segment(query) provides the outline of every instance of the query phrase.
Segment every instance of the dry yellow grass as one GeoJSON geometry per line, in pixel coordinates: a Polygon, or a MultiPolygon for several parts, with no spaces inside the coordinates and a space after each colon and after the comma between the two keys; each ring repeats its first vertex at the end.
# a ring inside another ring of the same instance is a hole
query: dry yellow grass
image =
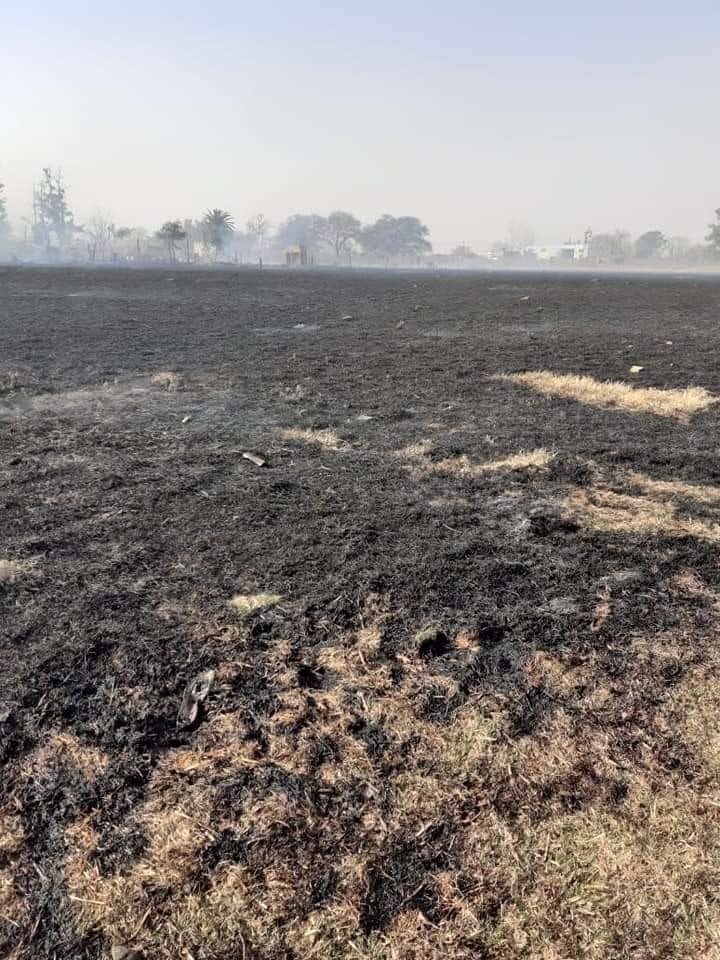
{"type": "MultiPolygon", "coordinates": [[[[414,960],[446,956],[470,960],[484,952],[500,960],[583,957],[599,960],[619,954],[618,931],[634,930],[640,960],[651,960],[661,949],[678,960],[712,957],[720,929],[720,908],[707,892],[720,884],[720,739],[713,730],[720,701],[717,664],[698,666],[681,678],[649,728],[628,727],[629,738],[671,730],[692,746],[704,770],[692,781],[668,773],[648,747],[640,765],[618,752],[617,728],[602,719],[615,708],[616,692],[605,674],[604,652],[537,651],[523,664],[529,687],[546,693],[552,705],[527,737],[506,736],[514,697],[473,695],[442,723],[417,715],[422,693],[452,702],[458,695],[458,682],[413,655],[398,654],[404,676],[392,679],[386,661],[377,657],[386,632],[402,615],[387,594],[369,594],[361,604],[358,628],[313,652],[311,666],[332,672],[332,688],[298,688],[294,644],[280,641],[269,654],[278,707],[267,720],[265,749],[255,758],[241,711],[208,716],[192,746],[170,750],[160,759],[136,818],[149,843],[141,855],[115,873],[101,875],[93,859],[99,841],[91,819],[78,820],[66,830],[65,882],[78,936],[98,931],[110,942],[134,942],[149,956],[222,960],[234,950],[293,951],[314,960],[414,960]],[[326,843],[334,822],[281,783],[287,774],[311,777],[320,792],[363,784],[352,813],[362,827],[362,848],[345,847],[339,833],[334,891],[317,904],[308,899],[306,858],[321,836],[326,843]],[[426,863],[385,926],[366,931],[363,916],[374,875],[392,898],[394,843],[402,836],[410,870],[415,850],[450,825],[457,832],[448,867],[426,863]],[[278,786],[254,795],[250,790],[230,812],[218,814],[216,768],[228,772],[248,764],[276,771],[278,786]],[[205,870],[201,886],[193,880],[205,849],[227,830],[258,853],[262,866],[222,861],[205,870]],[[351,713],[383,733],[391,755],[403,755],[402,766],[380,771],[363,741],[348,730],[351,713]],[[428,919],[412,901],[419,891],[437,905],[440,919],[428,919]],[[332,743],[336,753],[318,761],[317,742],[332,743]],[[627,791],[619,802],[612,791],[618,785],[627,791]]],[[[629,668],[640,682],[667,659],[682,657],[683,644],[671,633],[627,637],[629,668]]],[[[672,585],[679,593],[714,598],[714,593],[693,570],[685,570],[672,585]]],[[[231,689],[248,667],[241,660],[219,664],[216,682],[231,689]]],[[[455,654],[472,658],[477,650],[470,630],[455,633],[455,654]]],[[[23,922],[23,903],[8,883],[13,916],[23,922]]],[[[610,593],[600,589],[596,617],[610,593]]],[[[11,817],[8,832],[18,838],[19,824],[11,817]]]]}
{"type": "Polygon", "coordinates": [[[682,499],[691,500],[708,505],[720,505],[720,487],[709,485],[695,484],[677,480],[668,481],[662,480],[656,480],[640,472],[628,472],[626,480],[646,493],[657,498],[682,499]]]}
{"type": "Polygon", "coordinates": [[[23,897],[16,884],[15,869],[17,855],[21,852],[25,837],[22,823],[19,816],[6,810],[0,810],[0,870],[0,924],[4,922],[19,928],[27,913],[27,906],[23,897]]]}
{"type": "Polygon", "coordinates": [[[72,734],[66,731],[62,731],[49,736],[46,742],[29,754],[23,762],[22,771],[26,778],[41,776],[53,765],[59,765],[74,767],[89,781],[97,779],[106,769],[109,762],[108,756],[101,750],[93,746],[85,744],[72,734]]]}
{"type": "MultiPolygon", "coordinates": [[[[303,880],[301,863],[279,856],[258,874],[239,864],[220,863],[209,873],[202,891],[186,882],[198,862],[200,849],[225,827],[242,832],[250,829],[258,850],[269,850],[291,830],[310,837],[321,827],[283,791],[272,791],[234,812],[231,823],[212,821],[212,787],[190,783],[166,762],[158,769],[139,817],[150,842],[147,852],[124,873],[101,877],[91,858],[98,839],[89,821],[79,821],[67,830],[66,881],[79,932],[102,931],[108,942],[134,940],[150,955],[199,957],[220,960],[233,948],[291,949],[315,960],[410,960],[446,956],[471,960],[481,948],[501,960],[580,957],[602,960],[616,952],[618,930],[635,929],[646,946],[637,956],[651,960],[656,944],[671,944],[678,960],[711,955],[720,922],[720,907],[699,892],[720,881],[720,825],[712,810],[720,801],[718,781],[681,784],[658,775],[649,756],[640,771],[617,767],[610,734],[594,726],[603,679],[595,660],[569,666],[558,653],[538,653],[528,665],[529,680],[547,686],[558,698],[588,688],[576,705],[589,719],[556,710],[527,738],[502,737],[503,713],[488,714],[481,700],[467,702],[448,726],[419,720],[414,710],[416,685],[428,680],[425,665],[406,664],[410,676],[400,686],[366,699],[367,717],[408,748],[405,766],[382,779],[347,735],[347,715],[336,691],[312,691],[315,717],[296,742],[277,750],[282,730],[294,729],[308,702],[305,692],[295,689],[272,720],[271,761],[284,770],[309,769],[301,759],[306,737],[331,736],[343,744],[342,762],[311,769],[319,784],[361,778],[370,794],[382,787],[384,802],[381,816],[374,806],[362,811],[363,852],[338,851],[337,887],[332,897],[309,911],[298,907],[303,880]],[[493,775],[517,798],[517,818],[499,815],[490,800],[464,821],[452,869],[430,868],[419,887],[408,888],[408,901],[420,888],[433,893],[446,919],[432,922],[410,903],[401,905],[384,930],[362,931],[362,912],[371,864],[380,862],[399,831],[421,845],[426,832],[443,829],[449,812],[460,808],[473,777],[493,775]],[[622,805],[608,805],[604,782],[625,780],[629,792],[622,805]],[[578,809],[568,810],[563,790],[582,797],[578,809]],[[541,818],[527,817],[524,810],[545,803],[541,818]]],[[[720,749],[708,728],[718,708],[717,695],[699,701],[691,726],[710,764],[720,749]]],[[[649,663],[668,648],[665,637],[638,639],[635,663],[649,663]]],[[[692,676],[683,683],[668,709],[684,709],[706,677],[692,676]]],[[[370,605],[365,630],[381,630],[390,612],[379,598],[370,605]]],[[[351,663],[340,685],[356,691],[365,687],[360,660],[351,663]]]]}
{"type": "Polygon", "coordinates": [[[243,615],[248,615],[259,610],[271,607],[279,603],[282,599],[282,595],[266,592],[254,594],[235,594],[229,602],[232,607],[243,615]]]}
{"type": "Polygon", "coordinates": [[[151,377],[151,384],[171,392],[177,391],[183,385],[183,379],[181,375],[177,373],[169,371],[160,371],[151,377]]]}
{"type": "Polygon", "coordinates": [[[606,533],[617,533],[654,536],[681,537],[688,536],[711,543],[720,543],[720,524],[707,522],[679,515],[676,507],[670,502],[657,501],[649,498],[619,494],[609,490],[596,488],[588,490],[580,489],[573,492],[561,503],[565,513],[586,529],[606,533]]]}
{"type": "Polygon", "coordinates": [[[125,871],[107,875],[102,875],[91,857],[97,846],[98,837],[90,818],[83,818],[69,825],[65,833],[66,854],[64,876],[74,913],[76,930],[81,935],[93,930],[101,930],[110,941],[126,942],[136,934],[148,910],[161,898],[177,896],[195,865],[200,849],[215,837],[210,826],[210,806],[211,794],[203,784],[189,784],[182,775],[171,775],[163,768],[153,779],[148,799],[139,812],[138,824],[145,832],[149,842],[147,851],[125,871]]]}
{"type": "Polygon", "coordinates": [[[553,459],[554,454],[542,448],[529,451],[521,451],[503,458],[482,463],[475,462],[466,455],[435,461],[429,460],[430,445],[427,441],[409,446],[398,452],[399,457],[411,462],[413,470],[418,474],[446,476],[456,476],[466,478],[478,478],[490,473],[518,470],[542,470],[547,468],[553,459]]]}
{"type": "Polygon", "coordinates": [[[521,373],[500,375],[499,379],[527,386],[546,395],[575,400],[586,405],[605,409],[612,408],[635,414],[654,414],[686,421],[694,414],[717,402],[717,398],[701,387],[690,387],[682,389],[639,388],[620,382],[600,381],[590,376],[558,374],[547,371],[533,371],[521,373]]]}
{"type": "Polygon", "coordinates": [[[311,429],[289,428],[280,431],[280,436],[286,440],[301,441],[305,443],[319,446],[325,450],[341,451],[349,448],[348,443],[338,436],[336,432],[331,429],[311,429]]]}
{"type": "MultiPolygon", "coordinates": [[[[17,888],[13,870],[9,868],[0,868],[0,922],[9,923],[20,931],[24,928],[28,913],[28,907],[26,901],[17,888]]],[[[18,940],[22,938],[19,934],[18,940]]]]}

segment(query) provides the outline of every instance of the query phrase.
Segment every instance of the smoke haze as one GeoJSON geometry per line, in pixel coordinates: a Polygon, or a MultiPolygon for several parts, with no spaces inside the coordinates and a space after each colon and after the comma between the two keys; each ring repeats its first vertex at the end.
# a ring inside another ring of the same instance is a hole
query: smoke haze
{"type": "Polygon", "coordinates": [[[720,8],[716,3],[608,2],[602,4],[449,2],[432,6],[408,2],[339,4],[204,2],[6,2],[3,7],[0,181],[5,182],[11,221],[30,216],[32,184],[45,165],[62,169],[77,222],[84,223],[100,208],[122,223],[157,229],[166,219],[193,217],[216,205],[232,211],[239,222],[260,210],[275,224],[290,213],[347,209],[366,222],[386,212],[417,215],[429,226],[435,248],[442,251],[464,241],[481,250],[507,235],[511,224],[528,225],[541,243],[623,228],[635,234],[652,229],[700,240],[720,200],[717,92],[720,87],[720,8]]]}

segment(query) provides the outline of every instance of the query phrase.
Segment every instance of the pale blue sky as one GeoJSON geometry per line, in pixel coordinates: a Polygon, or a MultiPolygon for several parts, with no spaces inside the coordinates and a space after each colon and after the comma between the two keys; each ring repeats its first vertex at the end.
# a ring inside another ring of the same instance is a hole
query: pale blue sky
{"type": "Polygon", "coordinates": [[[229,208],[240,222],[259,210],[275,222],[291,212],[328,212],[341,206],[368,220],[386,212],[418,215],[427,222],[438,250],[465,239],[481,249],[507,234],[511,221],[530,225],[541,242],[562,241],[590,226],[597,232],[623,226],[636,233],[653,228],[700,239],[720,199],[720,3],[716,2],[517,0],[513,3],[447,0],[443,3],[361,0],[351,3],[269,2],[94,0],[3,0],[0,84],[0,180],[6,182],[11,218],[28,214],[32,181],[44,164],[63,168],[77,221],[84,221],[100,207],[120,223],[155,228],[166,218],[199,216],[209,205],[229,208]]]}

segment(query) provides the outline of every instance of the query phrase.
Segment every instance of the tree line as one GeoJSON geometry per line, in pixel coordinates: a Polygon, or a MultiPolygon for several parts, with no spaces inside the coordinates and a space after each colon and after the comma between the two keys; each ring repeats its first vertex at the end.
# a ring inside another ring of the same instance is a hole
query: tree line
{"type": "MultiPolygon", "coordinates": [[[[294,214],[279,224],[274,232],[264,215],[258,214],[248,219],[242,231],[229,211],[212,207],[196,220],[169,219],[154,232],[116,225],[111,218],[99,212],[84,225],[76,224],[62,175],[45,167],[33,191],[33,213],[28,240],[47,256],[61,255],[72,246],[84,245],[89,261],[115,259],[120,248],[123,257],[143,258],[156,242],[169,261],[206,259],[217,260],[231,256],[234,260],[261,259],[266,250],[281,254],[293,248],[303,250],[304,262],[319,262],[322,257],[338,263],[350,263],[357,254],[386,264],[420,258],[432,252],[428,228],[416,217],[383,215],[373,223],[363,225],[352,213],[338,209],[327,216],[315,214],[294,214]]],[[[709,225],[705,245],[692,244],[686,238],[667,236],[658,229],[646,231],[633,241],[626,230],[595,234],[586,232],[587,258],[594,262],[621,263],[631,259],[648,260],[663,258],[694,260],[720,256],[720,207],[715,212],[715,221],[709,225]]],[[[514,225],[507,242],[494,245],[501,252],[531,249],[532,231],[514,225]]],[[[12,234],[8,217],[4,184],[0,183],[0,241],[8,241],[12,234]]],[[[468,261],[478,255],[465,243],[456,246],[451,256],[468,261]]]]}
{"type": "Polygon", "coordinates": [[[271,234],[268,220],[260,213],[247,220],[244,234],[237,230],[232,213],[219,208],[211,208],[197,221],[168,220],[156,233],[156,237],[164,243],[170,260],[175,261],[182,252],[184,242],[191,240],[194,248],[199,243],[216,261],[231,248],[244,249],[261,257],[269,241],[276,250],[301,248],[312,261],[324,252],[331,254],[338,263],[351,262],[353,254],[362,253],[384,260],[399,260],[419,257],[432,251],[428,229],[417,217],[384,215],[372,224],[364,225],[350,212],[338,210],[326,217],[316,214],[295,214],[280,224],[276,232],[271,234]]]}
{"type": "MultiPolygon", "coordinates": [[[[244,231],[239,229],[232,214],[218,207],[209,208],[198,220],[169,219],[152,233],[140,228],[118,226],[109,216],[99,213],[82,225],[76,223],[62,175],[46,167],[33,190],[33,213],[29,241],[48,256],[61,254],[84,243],[89,261],[114,259],[120,246],[126,256],[136,253],[140,259],[157,240],[169,261],[204,259],[218,260],[230,256],[236,259],[260,259],[268,248],[281,253],[288,248],[301,248],[308,262],[314,262],[324,255],[340,263],[351,263],[353,255],[360,254],[386,262],[413,259],[432,252],[428,229],[418,217],[384,215],[373,223],[364,225],[351,213],[339,209],[326,216],[315,214],[294,214],[281,223],[274,232],[264,214],[257,214],[247,220],[244,231]]],[[[4,189],[0,183],[0,237],[10,235],[4,189]]]]}
{"type": "Polygon", "coordinates": [[[588,254],[590,258],[601,262],[618,263],[633,259],[650,260],[665,258],[678,259],[683,258],[700,259],[709,253],[720,254],[720,231],[716,235],[717,226],[710,225],[705,245],[692,244],[687,238],[680,236],[669,236],[657,229],[644,232],[634,240],[626,230],[617,230],[612,233],[602,233],[594,235],[589,239],[588,254]]]}

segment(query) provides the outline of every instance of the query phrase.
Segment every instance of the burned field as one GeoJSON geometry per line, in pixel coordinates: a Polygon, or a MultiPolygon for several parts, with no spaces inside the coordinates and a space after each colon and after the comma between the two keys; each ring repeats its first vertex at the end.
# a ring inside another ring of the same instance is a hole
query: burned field
{"type": "Polygon", "coordinates": [[[0,277],[0,955],[18,959],[121,957],[262,960],[372,958],[683,958],[720,956],[720,456],[719,284],[711,280],[536,275],[436,276],[426,274],[155,272],[6,269],[0,277]]]}

